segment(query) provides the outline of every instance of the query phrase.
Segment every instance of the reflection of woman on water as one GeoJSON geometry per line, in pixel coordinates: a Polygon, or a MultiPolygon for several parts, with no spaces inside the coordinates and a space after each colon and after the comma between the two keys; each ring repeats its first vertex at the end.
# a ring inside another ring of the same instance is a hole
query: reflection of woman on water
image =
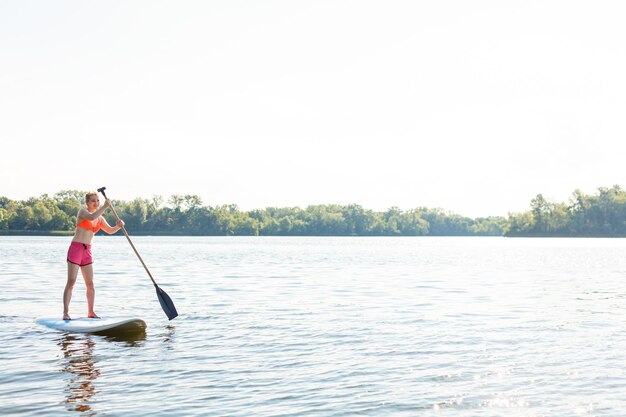
{"type": "Polygon", "coordinates": [[[145,340],[146,335],[144,331],[127,334],[104,336],[94,336],[87,334],[66,334],[61,337],[58,342],[62,352],[64,360],[61,370],[69,375],[66,386],[65,403],[68,410],[80,412],[90,416],[96,416],[96,411],[92,409],[90,402],[93,396],[99,392],[94,385],[94,381],[100,376],[101,372],[97,366],[94,357],[97,342],[106,343],[112,342],[121,344],[122,348],[142,347],[141,341],[145,340]]]}
{"type": "Polygon", "coordinates": [[[62,370],[72,375],[67,382],[67,390],[65,403],[70,411],[87,412],[91,411],[90,400],[97,392],[92,382],[100,375],[100,371],[95,365],[93,357],[95,343],[89,335],[79,336],[67,334],[60,339],[59,343],[65,359],[65,363],[62,370]]]}

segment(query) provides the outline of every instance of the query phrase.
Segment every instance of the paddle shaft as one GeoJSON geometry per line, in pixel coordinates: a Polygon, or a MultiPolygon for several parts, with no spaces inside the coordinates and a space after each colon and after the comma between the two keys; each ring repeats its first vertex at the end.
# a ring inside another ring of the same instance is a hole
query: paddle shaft
{"type": "MultiPolygon", "coordinates": [[[[121,228],[130,245],[140,261],[146,271],[148,275],[155,287],[157,287],[157,285],[149,270],[144,262],[142,258],[136,249],[126,230],[124,226],[122,224],[121,228]]],[[[110,207],[118,220],[121,220],[118,214],[112,204],[111,203],[110,207]]],[[[101,191],[105,198],[107,198],[105,192],[104,194],[104,190],[101,191]]]]}

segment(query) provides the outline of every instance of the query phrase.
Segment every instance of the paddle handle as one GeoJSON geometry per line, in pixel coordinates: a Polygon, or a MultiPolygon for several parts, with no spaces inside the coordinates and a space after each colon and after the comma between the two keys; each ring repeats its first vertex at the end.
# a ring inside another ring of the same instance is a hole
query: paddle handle
{"type": "MultiPolygon", "coordinates": [[[[154,279],[142,258],[135,247],[126,230],[124,226],[121,226],[121,228],[130,245],[146,271],[154,286],[157,287],[157,284],[154,279]]],[[[111,203],[110,207],[118,220],[121,220],[117,212],[111,203]]],[[[105,193],[105,186],[97,190],[102,193],[106,200],[108,199],[105,193]]]]}

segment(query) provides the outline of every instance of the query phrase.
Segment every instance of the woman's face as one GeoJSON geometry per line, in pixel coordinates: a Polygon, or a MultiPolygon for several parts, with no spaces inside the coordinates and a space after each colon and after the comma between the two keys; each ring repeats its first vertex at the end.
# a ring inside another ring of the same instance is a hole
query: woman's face
{"type": "Polygon", "coordinates": [[[88,210],[93,211],[95,211],[99,206],[99,199],[97,196],[93,196],[91,197],[90,197],[87,203],[88,210]]]}

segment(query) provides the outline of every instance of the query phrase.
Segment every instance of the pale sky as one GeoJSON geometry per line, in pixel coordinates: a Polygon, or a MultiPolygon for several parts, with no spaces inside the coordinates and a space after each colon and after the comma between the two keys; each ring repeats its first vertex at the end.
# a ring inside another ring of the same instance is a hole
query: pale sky
{"type": "Polygon", "coordinates": [[[206,205],[235,203],[245,210],[254,208],[358,203],[369,209],[438,207],[468,216],[504,215],[529,209],[530,199],[539,193],[554,201],[566,201],[575,188],[593,194],[599,186],[626,185],[625,155],[626,141],[626,3],[619,1],[364,1],[233,1],[86,1],[0,0],[0,195],[17,200],[68,189],[90,190],[105,185],[112,199],[150,198],[154,195],[198,194],[206,205]]]}

